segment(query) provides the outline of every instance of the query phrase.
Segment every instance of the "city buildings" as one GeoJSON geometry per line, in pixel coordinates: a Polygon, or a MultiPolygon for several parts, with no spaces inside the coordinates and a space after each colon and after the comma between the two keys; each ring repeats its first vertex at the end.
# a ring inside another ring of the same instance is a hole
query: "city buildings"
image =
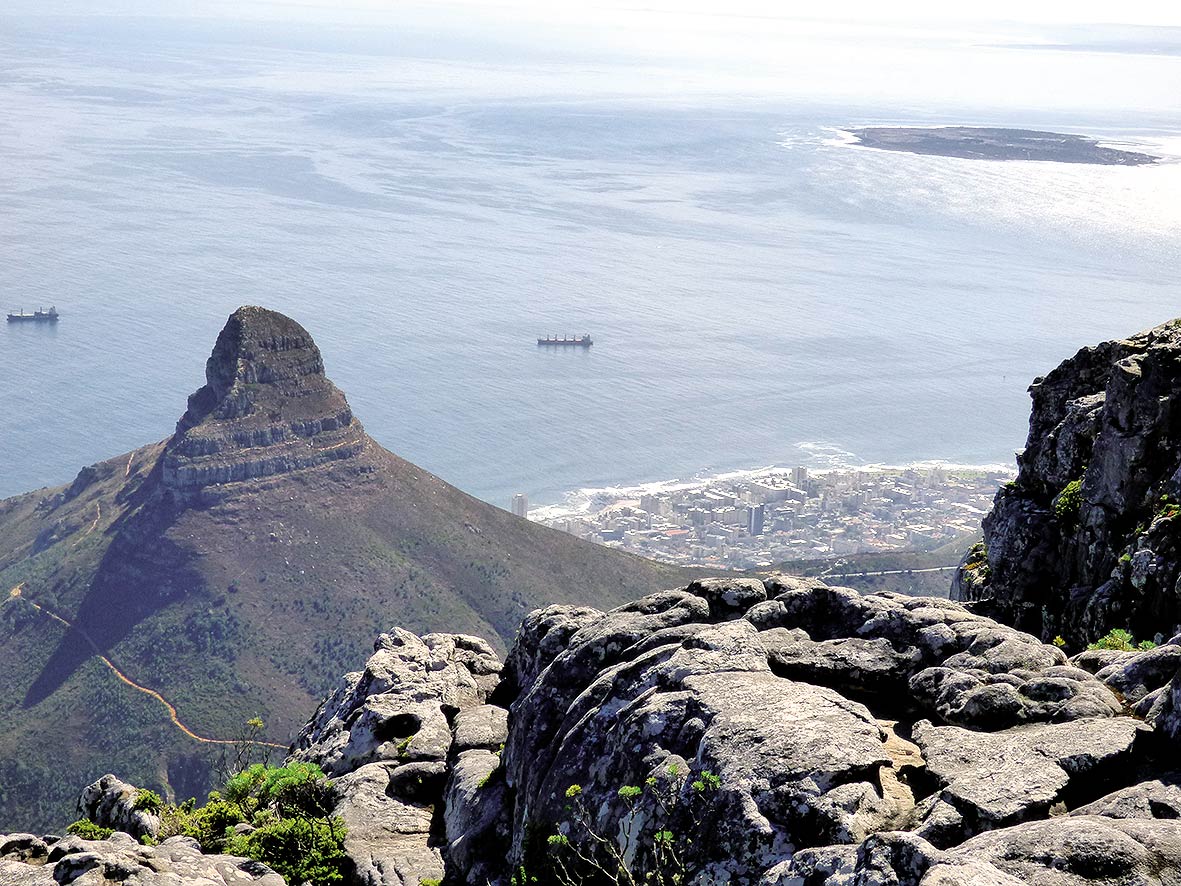
{"type": "Polygon", "coordinates": [[[540,508],[532,519],[588,539],[669,563],[746,569],[770,566],[787,560],[816,559],[846,554],[921,548],[930,549],[977,532],[999,486],[1012,478],[1013,472],[999,468],[959,468],[939,465],[815,471],[800,467],[635,490],[601,491],[587,509],[540,508]]]}

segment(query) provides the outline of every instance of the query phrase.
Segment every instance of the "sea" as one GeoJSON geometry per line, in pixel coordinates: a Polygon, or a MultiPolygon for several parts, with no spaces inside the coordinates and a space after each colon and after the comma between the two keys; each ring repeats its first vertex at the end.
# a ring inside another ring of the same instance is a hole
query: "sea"
{"type": "Polygon", "coordinates": [[[604,22],[439,11],[439,5],[351,21],[321,13],[283,18],[259,3],[168,15],[171,5],[17,3],[0,11],[0,301],[7,310],[57,305],[60,324],[0,326],[0,497],[69,481],[82,466],[168,436],[202,377],[217,332],[238,305],[259,304],[290,314],[310,331],[364,426],[380,443],[474,495],[505,508],[515,492],[544,507],[610,487],[673,482],[777,465],[823,467],[939,460],[957,464],[1011,464],[1027,433],[1029,383],[1086,344],[1123,336],[1181,315],[1181,34],[1142,29],[1113,44],[1087,28],[754,21],[624,12],[604,22]],[[1010,126],[1079,133],[1161,156],[1160,164],[1138,167],[978,161],[856,148],[844,130],[865,124],[1010,126]],[[590,333],[593,348],[540,349],[537,336],[590,333]]]}

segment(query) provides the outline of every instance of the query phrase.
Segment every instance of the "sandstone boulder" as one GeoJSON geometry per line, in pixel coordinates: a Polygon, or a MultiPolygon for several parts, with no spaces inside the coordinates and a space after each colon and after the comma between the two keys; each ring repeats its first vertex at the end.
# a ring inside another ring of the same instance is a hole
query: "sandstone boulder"
{"type": "Polygon", "coordinates": [[[137,801],[140,795],[139,789],[122,781],[112,774],[107,774],[84,789],[79,800],[80,811],[92,822],[98,825],[127,833],[136,838],[145,837],[155,838],[159,834],[160,821],[157,815],[147,810],[137,808],[137,801]]]}
{"type": "Polygon", "coordinates": [[[454,766],[460,751],[480,750],[489,756],[505,739],[507,712],[484,704],[500,679],[501,662],[490,645],[477,638],[460,635],[429,634],[421,638],[399,628],[379,637],[363,672],[346,675],[341,686],[324,701],[297,739],[292,759],[317,763],[333,778],[339,800],[334,811],[346,824],[345,849],[355,867],[357,879],[368,886],[417,886],[422,879],[441,879],[445,873],[441,847],[448,842],[443,802],[449,790],[466,797],[465,787],[448,788],[449,779],[465,780],[472,768],[454,766]]]}

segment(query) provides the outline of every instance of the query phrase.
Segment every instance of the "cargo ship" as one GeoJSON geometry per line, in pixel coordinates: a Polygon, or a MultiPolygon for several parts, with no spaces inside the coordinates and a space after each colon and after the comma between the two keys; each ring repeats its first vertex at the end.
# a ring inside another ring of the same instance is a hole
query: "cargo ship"
{"type": "Polygon", "coordinates": [[[593,344],[593,340],[589,334],[584,334],[580,336],[554,336],[540,337],[536,340],[539,346],[560,346],[589,347],[593,344]]]}
{"type": "Polygon", "coordinates": [[[43,309],[39,309],[31,313],[27,313],[22,309],[16,313],[7,313],[7,322],[11,323],[18,322],[55,323],[59,320],[59,315],[54,306],[52,306],[47,310],[43,309]]]}

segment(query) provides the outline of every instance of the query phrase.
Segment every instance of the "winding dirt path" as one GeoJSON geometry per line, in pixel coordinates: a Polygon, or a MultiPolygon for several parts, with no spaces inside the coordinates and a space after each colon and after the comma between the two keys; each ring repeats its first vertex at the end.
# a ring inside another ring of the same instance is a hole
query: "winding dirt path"
{"type": "MultiPolygon", "coordinates": [[[[140,685],[123,673],[100,649],[87,633],[53,611],[23,596],[24,583],[20,583],[9,592],[8,601],[21,599],[36,610],[81,636],[90,646],[98,658],[120,681],[137,691],[147,695],[160,702],[167,709],[171,722],[188,737],[200,743],[222,745],[232,745],[241,743],[235,740],[219,739],[203,736],[195,732],[179,720],[176,708],[156,690],[140,685]]],[[[262,741],[255,741],[251,744],[272,748],[287,749],[286,745],[262,741]]]]}
{"type": "Polygon", "coordinates": [[[96,529],[102,517],[101,503],[96,502],[96,516],[93,522],[82,535],[81,537],[74,541],[73,546],[75,548],[82,543],[82,541],[96,529]]]}

